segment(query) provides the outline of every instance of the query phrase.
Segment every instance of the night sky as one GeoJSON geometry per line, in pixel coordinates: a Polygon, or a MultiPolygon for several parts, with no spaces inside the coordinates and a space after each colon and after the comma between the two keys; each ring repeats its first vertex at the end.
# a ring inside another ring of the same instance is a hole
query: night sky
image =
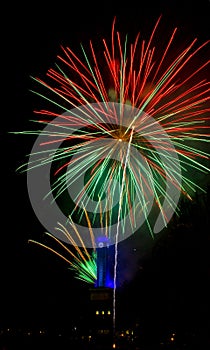
{"type": "MultiPolygon", "coordinates": [[[[97,7],[93,5],[85,6],[76,5],[67,7],[60,2],[46,10],[35,2],[26,8],[20,5],[13,9],[13,19],[10,24],[10,33],[7,37],[6,52],[9,66],[8,70],[13,76],[9,79],[8,88],[7,100],[6,117],[2,116],[1,145],[3,161],[1,168],[2,203],[1,210],[1,243],[0,288],[1,292],[0,311],[0,325],[7,326],[36,325],[42,323],[55,325],[65,323],[62,319],[67,318],[71,322],[85,303],[88,287],[74,278],[72,272],[67,269],[67,264],[46,250],[28,243],[28,238],[40,240],[44,239],[45,228],[38,222],[30,203],[27,192],[26,174],[17,173],[16,169],[26,160],[25,156],[30,153],[34,140],[34,136],[14,135],[8,132],[28,130],[34,126],[29,120],[34,118],[33,110],[41,108],[43,101],[30,92],[34,84],[30,76],[45,77],[47,69],[54,65],[61,44],[70,46],[75,52],[80,44],[91,39],[96,42],[101,37],[110,37],[112,21],[116,14],[119,31],[136,35],[138,31],[147,28],[149,33],[160,14],[163,14],[163,21],[172,30],[176,25],[189,41],[197,36],[201,43],[210,37],[210,2],[206,0],[194,1],[156,1],[154,5],[147,1],[137,6],[131,0],[120,8],[115,4],[103,2],[97,7]]],[[[145,316],[144,321],[151,317],[155,323],[161,309],[167,316],[162,320],[170,319],[170,312],[176,311],[176,319],[182,321],[194,315],[195,319],[204,317],[209,307],[206,296],[209,275],[208,240],[196,225],[196,232],[180,231],[176,238],[163,240],[153,254],[153,259],[147,249],[150,244],[145,249],[134,240],[125,243],[122,248],[120,268],[124,269],[127,282],[122,299],[130,310],[136,309],[145,316]],[[133,267],[129,266],[129,260],[133,255],[133,267]],[[122,255],[125,250],[129,258],[122,255]]],[[[207,231],[204,221],[202,228],[207,231]]]]}

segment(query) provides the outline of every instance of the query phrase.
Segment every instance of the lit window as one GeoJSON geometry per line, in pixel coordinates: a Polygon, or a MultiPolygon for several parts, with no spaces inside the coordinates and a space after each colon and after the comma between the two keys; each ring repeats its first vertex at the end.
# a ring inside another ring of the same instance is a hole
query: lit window
{"type": "Polygon", "coordinates": [[[96,315],[99,315],[99,311],[96,311],[96,315]]]}

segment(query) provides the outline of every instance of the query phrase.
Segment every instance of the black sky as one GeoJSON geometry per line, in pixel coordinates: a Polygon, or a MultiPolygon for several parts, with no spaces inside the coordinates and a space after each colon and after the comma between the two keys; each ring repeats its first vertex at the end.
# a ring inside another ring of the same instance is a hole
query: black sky
{"type": "MultiPolygon", "coordinates": [[[[22,323],[29,324],[51,319],[52,322],[68,313],[69,317],[76,313],[77,306],[82,304],[86,289],[81,282],[75,280],[67,269],[66,264],[42,249],[28,244],[28,238],[41,238],[45,230],[38,221],[33,212],[27,193],[26,175],[17,173],[16,168],[24,162],[26,154],[30,153],[33,142],[33,137],[9,134],[10,131],[29,130],[34,126],[28,121],[34,117],[33,109],[41,107],[42,101],[34,97],[29,90],[33,88],[33,82],[29,76],[44,77],[48,68],[54,65],[61,44],[70,46],[73,50],[77,50],[81,42],[96,41],[101,37],[110,36],[113,18],[116,14],[119,30],[135,34],[145,28],[149,28],[149,33],[159,15],[163,14],[163,21],[172,30],[176,25],[185,37],[190,39],[197,37],[202,42],[209,38],[210,30],[210,2],[203,0],[194,2],[193,1],[172,1],[140,2],[137,6],[135,1],[130,1],[119,7],[116,3],[101,2],[97,5],[67,5],[60,2],[45,9],[35,2],[27,6],[19,4],[12,8],[12,19],[8,24],[6,43],[6,58],[8,66],[8,72],[13,76],[7,80],[8,87],[5,100],[1,102],[6,105],[1,134],[1,147],[3,160],[1,170],[2,181],[1,234],[1,279],[0,322],[5,325],[22,323]]],[[[10,8],[4,15],[9,18],[10,8]]]]}

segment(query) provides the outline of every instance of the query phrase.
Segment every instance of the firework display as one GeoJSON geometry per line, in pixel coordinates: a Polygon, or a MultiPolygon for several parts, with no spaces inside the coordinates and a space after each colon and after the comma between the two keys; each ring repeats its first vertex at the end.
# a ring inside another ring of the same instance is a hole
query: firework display
{"type": "MultiPolygon", "coordinates": [[[[87,250],[73,222],[71,220],[71,226],[73,230],[74,230],[80,241],[82,246],[81,248],[77,245],[70,234],[67,230],[62,224],[58,225],[56,229],[60,231],[67,239],[69,241],[69,245],[73,246],[75,249],[75,253],[65,244],[60,240],[53,235],[47,232],[45,234],[53,239],[64,252],[59,252],[59,248],[53,248],[48,245],[42,243],[35,240],[30,239],[29,242],[34,243],[48,250],[62,259],[71,267],[69,268],[75,272],[75,277],[81,280],[86,283],[95,284],[97,279],[97,265],[96,258],[97,256],[96,249],[92,249],[91,252],[87,250]],[[64,254],[67,253],[67,255],[64,254]]],[[[90,237],[92,232],[90,227],[90,237]]],[[[91,239],[95,239],[92,236],[91,239]]]]}
{"type": "MultiPolygon", "coordinates": [[[[110,40],[102,39],[102,50],[95,49],[91,40],[87,49],[81,44],[81,52],[76,54],[68,47],[62,47],[55,67],[48,70],[46,79],[33,78],[40,88],[39,92],[35,91],[53,109],[44,109],[34,112],[38,118],[33,122],[40,124],[40,129],[20,132],[38,136],[28,162],[18,170],[27,171],[29,194],[36,215],[50,232],[53,225],[52,217],[64,225],[70,225],[66,217],[71,217],[70,224],[76,221],[72,241],[66,240],[75,246],[85,246],[91,248],[100,243],[101,232],[99,228],[103,226],[103,237],[108,239],[111,245],[115,245],[117,255],[117,243],[137,231],[145,221],[151,237],[166,227],[174,213],[178,213],[178,204],[180,196],[186,196],[190,200],[196,190],[205,191],[192,174],[209,172],[207,147],[209,140],[209,84],[206,74],[210,60],[200,62],[198,58],[209,42],[198,44],[195,38],[177,53],[173,51],[177,32],[176,27],[158,48],[156,37],[161,20],[161,16],[157,21],[148,40],[142,39],[139,33],[132,42],[116,30],[116,20],[114,18],[110,40]],[[44,185],[34,191],[34,183],[41,177],[44,185]],[[157,219],[154,223],[149,215],[152,210],[158,212],[157,219]],[[88,212],[89,223],[87,230],[83,230],[87,216],[88,212]],[[87,233],[91,226],[93,240],[87,233]],[[54,210],[59,207],[59,216],[54,210]],[[47,201],[42,203],[43,196],[47,201]]],[[[87,255],[92,271],[95,271],[94,258],[87,255]]],[[[54,230],[53,235],[58,235],[54,230]]]]}

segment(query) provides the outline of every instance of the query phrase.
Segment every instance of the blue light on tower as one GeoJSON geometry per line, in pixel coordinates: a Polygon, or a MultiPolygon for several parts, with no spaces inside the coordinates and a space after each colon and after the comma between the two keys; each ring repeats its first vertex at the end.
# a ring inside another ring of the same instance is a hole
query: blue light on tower
{"type": "Polygon", "coordinates": [[[103,236],[97,238],[97,265],[97,279],[95,285],[95,287],[108,287],[112,288],[113,286],[113,282],[110,277],[109,267],[109,240],[107,237],[103,236]]]}

